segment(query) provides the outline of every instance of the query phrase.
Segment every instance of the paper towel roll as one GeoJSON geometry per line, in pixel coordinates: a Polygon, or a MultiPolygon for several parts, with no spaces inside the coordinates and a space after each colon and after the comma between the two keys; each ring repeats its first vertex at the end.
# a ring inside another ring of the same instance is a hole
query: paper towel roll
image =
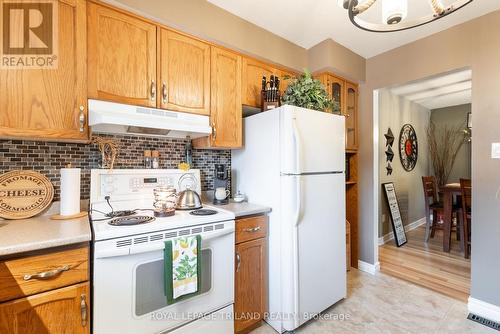
{"type": "Polygon", "coordinates": [[[61,176],[60,181],[60,194],[61,198],[60,205],[60,214],[64,216],[69,216],[74,215],[80,213],[80,182],[81,168],[62,168],[60,171],[61,176]]]}

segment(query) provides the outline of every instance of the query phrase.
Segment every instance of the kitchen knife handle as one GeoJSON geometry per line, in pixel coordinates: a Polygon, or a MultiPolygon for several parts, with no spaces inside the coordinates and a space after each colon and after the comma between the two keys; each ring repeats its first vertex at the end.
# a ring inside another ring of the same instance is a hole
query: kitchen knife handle
{"type": "Polygon", "coordinates": [[[236,260],[237,264],[236,268],[236,272],[239,272],[240,268],[241,260],[240,254],[238,253],[236,253],[236,260]]]}
{"type": "Polygon", "coordinates": [[[163,82],[162,85],[162,103],[165,104],[167,103],[167,92],[168,94],[166,82],[163,82]]]}
{"type": "Polygon", "coordinates": [[[152,102],[153,101],[157,100],[156,99],[156,84],[154,80],[152,80],[151,82],[150,93],[152,102]]]}
{"type": "Polygon", "coordinates": [[[84,132],[85,128],[85,121],[84,106],[82,105],[80,105],[79,110],[79,123],[80,127],[79,130],[80,132],[84,132]]]}

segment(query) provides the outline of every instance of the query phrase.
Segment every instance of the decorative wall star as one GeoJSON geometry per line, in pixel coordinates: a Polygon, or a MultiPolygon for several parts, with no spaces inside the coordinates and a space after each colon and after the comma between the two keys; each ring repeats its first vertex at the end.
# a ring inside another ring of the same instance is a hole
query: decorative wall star
{"type": "Polygon", "coordinates": [[[390,163],[388,163],[386,168],[387,172],[387,175],[392,175],[393,168],[392,167],[390,163]]]}
{"type": "Polygon", "coordinates": [[[391,128],[388,128],[388,132],[384,135],[386,139],[386,146],[392,146],[394,142],[394,136],[392,132],[391,128]]]}
{"type": "Polygon", "coordinates": [[[394,157],[394,153],[391,147],[392,146],[387,146],[387,150],[385,152],[388,163],[389,161],[392,162],[394,157]]]}

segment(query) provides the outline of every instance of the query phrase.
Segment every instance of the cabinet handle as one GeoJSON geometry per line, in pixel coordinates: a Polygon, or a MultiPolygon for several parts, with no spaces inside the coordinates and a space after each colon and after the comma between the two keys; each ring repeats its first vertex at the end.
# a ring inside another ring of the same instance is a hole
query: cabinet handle
{"type": "Polygon", "coordinates": [[[238,253],[236,253],[236,259],[237,263],[236,272],[239,272],[240,268],[241,260],[240,254],[238,253]]]}
{"type": "Polygon", "coordinates": [[[165,82],[163,82],[162,85],[162,103],[165,104],[167,103],[167,86],[165,82]]]}
{"type": "Polygon", "coordinates": [[[62,272],[67,271],[70,269],[70,265],[65,265],[65,266],[48,271],[38,273],[34,274],[28,274],[24,275],[23,279],[26,281],[33,279],[46,279],[54,277],[62,273],[62,272]]]}
{"type": "Polygon", "coordinates": [[[80,126],[79,130],[80,132],[84,132],[85,124],[85,120],[84,107],[82,104],[79,108],[79,122],[80,126]]]}
{"type": "Polygon", "coordinates": [[[151,81],[151,86],[150,90],[151,98],[152,101],[155,101],[156,97],[156,85],[154,80],[151,81]]]}
{"type": "Polygon", "coordinates": [[[80,308],[81,314],[81,321],[82,327],[85,327],[87,323],[87,311],[86,296],[85,294],[81,294],[80,308]]]}
{"type": "Polygon", "coordinates": [[[213,122],[212,125],[212,133],[213,141],[215,141],[217,137],[217,130],[215,122],[213,122]]]}
{"type": "Polygon", "coordinates": [[[261,228],[259,225],[258,227],[250,228],[243,229],[244,232],[247,232],[252,233],[257,232],[261,230],[261,228]]]}

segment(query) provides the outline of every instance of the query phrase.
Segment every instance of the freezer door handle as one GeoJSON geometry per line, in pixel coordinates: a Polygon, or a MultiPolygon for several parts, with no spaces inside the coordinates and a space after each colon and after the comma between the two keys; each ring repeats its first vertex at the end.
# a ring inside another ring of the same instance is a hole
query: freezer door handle
{"type": "Polygon", "coordinates": [[[302,147],[301,142],[301,138],[299,130],[297,125],[297,121],[295,117],[292,120],[292,126],[295,145],[295,161],[296,169],[295,173],[300,175],[301,171],[301,158],[302,160],[301,153],[302,147]]]}

